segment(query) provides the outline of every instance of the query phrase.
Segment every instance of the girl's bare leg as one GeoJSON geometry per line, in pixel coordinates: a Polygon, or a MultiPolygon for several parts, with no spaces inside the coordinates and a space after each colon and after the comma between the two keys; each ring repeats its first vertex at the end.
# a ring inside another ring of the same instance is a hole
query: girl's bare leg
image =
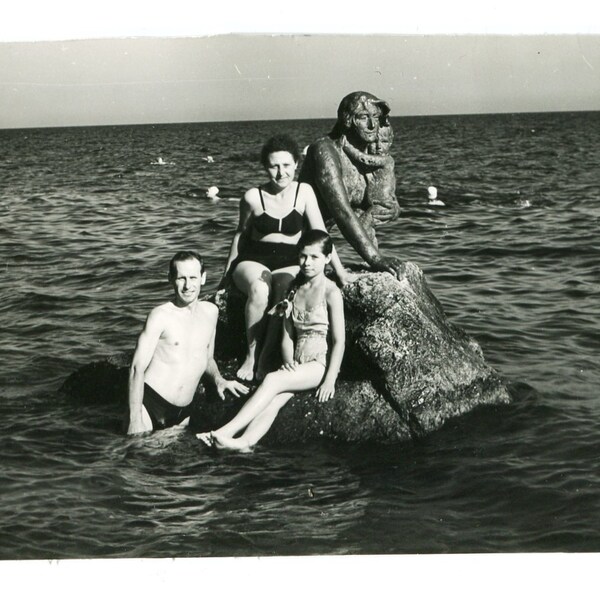
{"type": "Polygon", "coordinates": [[[286,392],[278,395],[269,403],[267,407],[252,420],[247,427],[243,435],[237,438],[222,437],[215,432],[213,436],[215,444],[218,448],[236,449],[242,452],[249,451],[269,430],[280,410],[293,396],[293,393],[286,392]]]}
{"type": "Polygon", "coordinates": [[[254,372],[260,353],[260,340],[264,332],[264,328],[266,323],[265,314],[268,306],[271,289],[271,272],[262,264],[252,261],[243,261],[235,268],[232,277],[235,284],[247,297],[245,311],[247,346],[247,353],[245,359],[236,374],[239,379],[248,381],[254,379],[254,372]]]}
{"type": "Polygon", "coordinates": [[[233,419],[213,433],[214,438],[232,438],[243,429],[269,405],[278,395],[287,392],[292,394],[298,392],[316,388],[323,379],[325,368],[321,363],[313,362],[298,365],[295,370],[279,370],[268,374],[254,394],[244,405],[239,412],[233,419]]]}

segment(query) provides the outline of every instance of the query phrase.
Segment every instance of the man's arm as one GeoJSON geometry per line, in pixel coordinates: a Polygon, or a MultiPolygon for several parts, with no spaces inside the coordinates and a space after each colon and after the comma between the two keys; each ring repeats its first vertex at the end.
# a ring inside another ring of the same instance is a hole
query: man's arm
{"type": "Polygon", "coordinates": [[[218,307],[209,303],[210,310],[213,314],[211,315],[212,323],[212,332],[207,351],[207,361],[206,374],[213,379],[219,396],[223,400],[225,390],[229,390],[234,396],[238,397],[242,394],[247,394],[249,390],[247,386],[235,380],[227,380],[221,375],[214,357],[214,351],[216,332],[216,328],[218,317],[218,307]]]}
{"type": "Polygon", "coordinates": [[[144,375],[153,357],[159,339],[164,327],[160,307],[152,310],[138,339],[129,374],[129,383],[128,387],[130,416],[127,434],[141,433],[149,429],[143,424],[142,408],[144,389],[144,375]]]}

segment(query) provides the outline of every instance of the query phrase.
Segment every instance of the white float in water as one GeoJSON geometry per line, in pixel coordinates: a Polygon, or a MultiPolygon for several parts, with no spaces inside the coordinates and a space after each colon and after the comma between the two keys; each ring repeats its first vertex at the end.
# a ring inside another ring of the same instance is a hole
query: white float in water
{"type": "Polygon", "coordinates": [[[427,189],[428,194],[429,204],[434,205],[444,206],[445,204],[441,200],[437,199],[437,188],[434,186],[429,186],[427,189]]]}
{"type": "Polygon", "coordinates": [[[211,156],[209,155],[205,157],[202,157],[202,161],[203,160],[209,163],[214,163],[214,158],[211,156]]]}
{"type": "Polygon", "coordinates": [[[176,164],[173,162],[169,162],[165,161],[162,157],[158,157],[155,161],[150,164],[157,165],[165,166],[168,165],[172,165],[176,164]]]}
{"type": "Polygon", "coordinates": [[[211,186],[207,189],[206,193],[206,197],[212,200],[218,200],[219,198],[218,199],[219,188],[215,186],[211,186]]]}

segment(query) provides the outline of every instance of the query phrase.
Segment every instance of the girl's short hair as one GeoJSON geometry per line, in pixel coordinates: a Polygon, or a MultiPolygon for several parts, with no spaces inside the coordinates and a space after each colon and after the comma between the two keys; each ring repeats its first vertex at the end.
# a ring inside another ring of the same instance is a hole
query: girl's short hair
{"type": "Polygon", "coordinates": [[[320,244],[321,250],[324,255],[330,255],[333,250],[333,241],[327,232],[322,230],[315,229],[304,232],[297,244],[297,247],[299,251],[307,246],[315,244],[320,244]]]}
{"type": "Polygon", "coordinates": [[[261,164],[266,168],[269,155],[275,152],[285,151],[290,153],[296,163],[300,161],[301,155],[299,147],[293,138],[285,134],[277,135],[270,138],[263,146],[261,152],[261,164]]]}

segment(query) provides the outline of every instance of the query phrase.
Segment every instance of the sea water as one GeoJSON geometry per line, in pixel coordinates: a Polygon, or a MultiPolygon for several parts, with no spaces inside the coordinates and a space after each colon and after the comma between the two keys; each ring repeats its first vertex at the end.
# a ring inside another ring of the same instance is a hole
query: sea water
{"type": "MultiPolygon", "coordinates": [[[[478,340],[489,363],[515,385],[515,401],[509,406],[483,408],[447,423],[441,430],[415,442],[384,446],[320,442],[282,447],[259,447],[249,456],[208,452],[188,431],[170,430],[139,437],[124,437],[115,426],[114,403],[89,405],[56,393],[67,376],[83,365],[115,353],[132,351],[148,310],[168,298],[167,263],[174,251],[195,247],[205,256],[208,270],[207,292],[216,289],[237,221],[239,200],[247,188],[266,180],[258,162],[261,144],[271,133],[288,132],[303,146],[330,130],[332,120],[218,123],[0,131],[0,304],[2,313],[0,355],[0,559],[54,558],[573,551],[600,551],[600,473],[599,330],[600,252],[600,113],[546,113],[536,114],[394,118],[397,194],[402,210],[400,218],[378,230],[382,252],[418,263],[451,321],[478,340]],[[444,206],[429,205],[427,187],[434,185],[444,206]],[[212,203],[205,194],[209,186],[218,186],[220,200],[212,203]]],[[[337,236],[343,261],[358,262],[356,254],[337,236]]]]}

